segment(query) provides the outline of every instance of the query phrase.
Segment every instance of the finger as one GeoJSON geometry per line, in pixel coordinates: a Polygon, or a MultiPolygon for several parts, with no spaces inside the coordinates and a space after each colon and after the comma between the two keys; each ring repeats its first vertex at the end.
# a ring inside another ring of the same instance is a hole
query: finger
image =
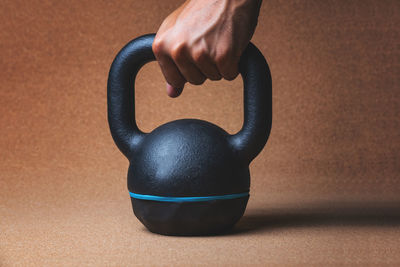
{"type": "Polygon", "coordinates": [[[183,88],[176,88],[171,85],[168,82],[166,85],[167,94],[171,97],[174,98],[179,96],[182,92],[183,90],[183,88]]]}
{"type": "Polygon", "coordinates": [[[219,72],[225,80],[233,80],[238,76],[239,72],[238,67],[238,63],[239,59],[234,58],[226,56],[223,57],[216,60],[216,64],[219,72]]]}
{"type": "Polygon", "coordinates": [[[187,54],[186,51],[183,50],[178,52],[171,54],[172,58],[173,59],[181,74],[182,74],[186,81],[190,83],[195,85],[199,85],[203,83],[207,79],[204,75],[195,65],[187,54]]]}
{"type": "Polygon", "coordinates": [[[198,68],[203,74],[203,75],[211,80],[220,80],[222,77],[218,70],[217,66],[213,63],[210,56],[206,53],[201,53],[196,54],[193,55],[193,60],[194,62],[198,68]]]}
{"type": "Polygon", "coordinates": [[[158,59],[159,64],[163,74],[167,82],[168,83],[172,86],[176,88],[183,88],[185,83],[186,83],[186,80],[180,72],[178,68],[172,59],[165,55],[160,55],[158,59]]]}

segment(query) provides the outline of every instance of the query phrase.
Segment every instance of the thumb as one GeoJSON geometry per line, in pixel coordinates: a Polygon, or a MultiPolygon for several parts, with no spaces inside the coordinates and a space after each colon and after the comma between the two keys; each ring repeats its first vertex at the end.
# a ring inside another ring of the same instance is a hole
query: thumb
{"type": "Polygon", "coordinates": [[[174,98],[179,96],[182,92],[183,91],[183,87],[181,88],[176,88],[172,86],[168,83],[166,83],[166,87],[167,93],[170,97],[174,98]]]}

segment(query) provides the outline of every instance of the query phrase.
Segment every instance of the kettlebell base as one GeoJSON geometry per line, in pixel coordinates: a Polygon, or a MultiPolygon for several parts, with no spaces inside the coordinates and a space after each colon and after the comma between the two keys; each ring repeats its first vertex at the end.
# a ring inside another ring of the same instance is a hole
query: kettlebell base
{"type": "Polygon", "coordinates": [[[249,196],[239,198],[196,202],[166,202],[137,199],[131,197],[133,211],[136,216],[146,227],[151,232],[163,235],[182,236],[215,235],[225,232],[233,227],[243,215],[246,208],[249,196]]]}

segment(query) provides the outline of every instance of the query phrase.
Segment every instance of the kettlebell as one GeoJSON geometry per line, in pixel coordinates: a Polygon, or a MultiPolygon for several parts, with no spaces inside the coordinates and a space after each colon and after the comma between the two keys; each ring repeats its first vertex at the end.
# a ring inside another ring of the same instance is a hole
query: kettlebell
{"type": "Polygon", "coordinates": [[[118,53],[111,66],[108,79],[107,99],[108,103],[108,120],[112,136],[118,148],[129,159],[128,180],[128,187],[134,214],[151,232],[166,235],[207,235],[218,234],[231,228],[243,216],[249,197],[250,179],[249,164],[256,157],[266,144],[270,132],[272,119],[272,86],[269,68],[261,52],[250,42],[242,54],[239,63],[239,71],[243,79],[244,87],[244,124],[238,133],[231,135],[221,128],[209,122],[196,119],[181,119],[161,125],[149,133],[144,133],[138,128],[135,118],[135,79],[138,72],[143,65],[156,59],[151,49],[155,34],[147,34],[132,40],[118,53]]]}

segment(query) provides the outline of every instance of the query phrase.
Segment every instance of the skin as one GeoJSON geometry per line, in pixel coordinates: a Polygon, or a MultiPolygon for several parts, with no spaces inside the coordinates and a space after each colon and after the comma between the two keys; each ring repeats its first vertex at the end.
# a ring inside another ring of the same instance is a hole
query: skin
{"type": "Polygon", "coordinates": [[[202,84],[206,79],[215,80],[225,79],[232,80],[238,76],[238,64],[240,56],[252,37],[256,27],[260,8],[262,0],[188,0],[165,19],[157,32],[152,48],[167,83],[167,94],[172,97],[180,96],[186,82],[196,85],[202,84]]]}

